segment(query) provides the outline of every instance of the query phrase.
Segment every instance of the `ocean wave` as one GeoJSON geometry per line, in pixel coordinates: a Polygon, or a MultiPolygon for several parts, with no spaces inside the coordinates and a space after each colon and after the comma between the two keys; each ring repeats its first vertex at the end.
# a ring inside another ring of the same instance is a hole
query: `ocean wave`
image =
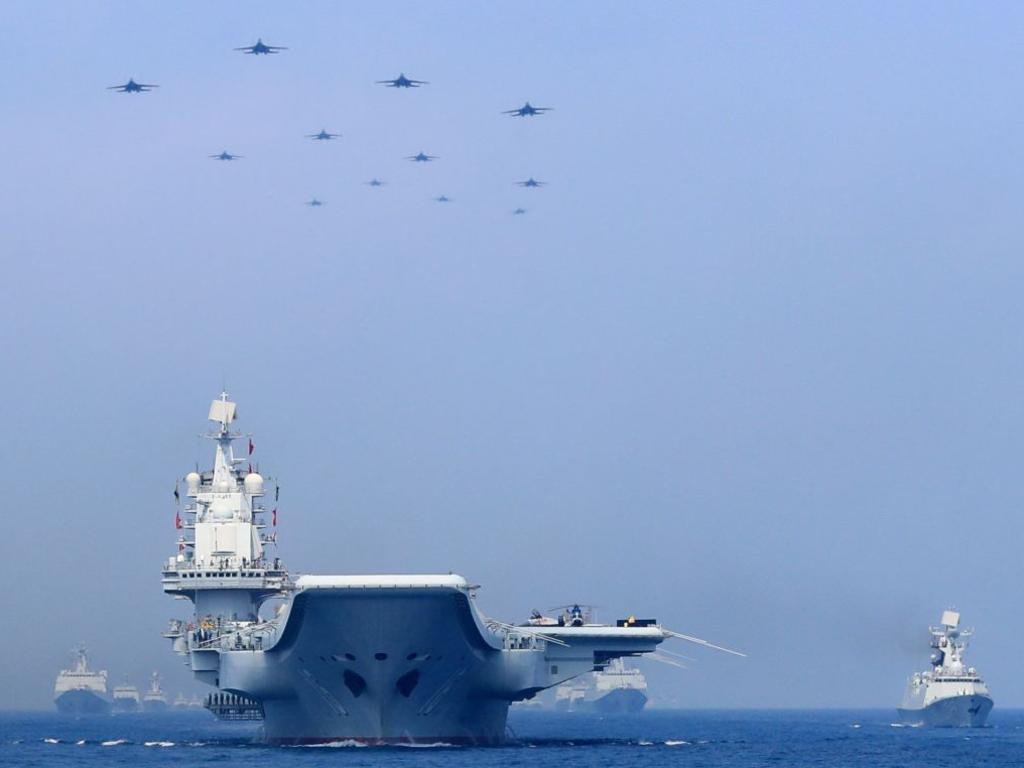
{"type": "Polygon", "coordinates": [[[411,742],[400,742],[395,744],[395,746],[411,748],[455,748],[459,745],[443,742],[425,743],[411,742]]]}
{"type": "Polygon", "coordinates": [[[101,741],[100,745],[105,747],[122,745],[128,743],[128,739],[116,739],[114,740],[101,741]]]}
{"type": "Polygon", "coordinates": [[[75,742],[76,746],[81,746],[86,744],[86,740],[82,739],[75,742]]]}
{"type": "Polygon", "coordinates": [[[336,748],[363,747],[369,746],[366,743],[351,739],[309,744],[285,745],[290,748],[336,748]]]}
{"type": "Polygon", "coordinates": [[[666,740],[664,743],[665,746],[670,746],[690,745],[690,742],[683,740],[666,740]]]}
{"type": "Polygon", "coordinates": [[[47,737],[41,740],[45,743],[52,744],[56,744],[61,743],[59,739],[47,737]]]}
{"type": "Polygon", "coordinates": [[[646,740],[641,740],[636,743],[640,746],[651,746],[655,743],[654,742],[646,740]]]}
{"type": "Polygon", "coordinates": [[[149,747],[172,747],[176,745],[175,742],[169,741],[148,741],[144,742],[144,746],[149,747]]]}

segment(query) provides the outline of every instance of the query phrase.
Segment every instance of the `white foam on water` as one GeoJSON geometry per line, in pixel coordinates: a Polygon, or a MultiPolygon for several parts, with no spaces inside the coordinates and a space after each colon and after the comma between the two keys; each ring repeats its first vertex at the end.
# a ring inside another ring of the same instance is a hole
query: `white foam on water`
{"type": "Polygon", "coordinates": [[[175,742],[167,741],[148,741],[144,742],[144,746],[149,747],[171,747],[175,746],[175,742]]]}
{"type": "Polygon", "coordinates": [[[343,740],[329,742],[309,744],[286,745],[284,746],[295,748],[337,748],[364,747],[368,746],[366,743],[351,739],[343,740]]]}
{"type": "Polygon", "coordinates": [[[101,742],[101,746],[107,747],[110,746],[116,746],[125,744],[128,741],[125,739],[118,739],[114,740],[110,740],[101,742]]]}
{"type": "Polygon", "coordinates": [[[86,744],[86,741],[83,739],[75,742],[76,745],[81,746],[86,744]]]}
{"type": "Polygon", "coordinates": [[[404,742],[396,743],[396,746],[412,748],[453,748],[459,745],[444,742],[428,743],[404,742]]]}
{"type": "Polygon", "coordinates": [[[652,746],[653,742],[645,740],[640,740],[638,743],[639,746],[652,746]]]}
{"type": "Polygon", "coordinates": [[[861,728],[861,724],[858,724],[854,723],[856,724],[851,724],[849,727],[856,729],[857,729],[861,728]]]}
{"type": "Polygon", "coordinates": [[[52,744],[56,744],[60,743],[60,739],[50,738],[48,737],[41,740],[45,743],[52,744]]]}
{"type": "Polygon", "coordinates": [[[689,745],[690,742],[683,740],[666,740],[664,743],[665,746],[672,746],[689,745]]]}

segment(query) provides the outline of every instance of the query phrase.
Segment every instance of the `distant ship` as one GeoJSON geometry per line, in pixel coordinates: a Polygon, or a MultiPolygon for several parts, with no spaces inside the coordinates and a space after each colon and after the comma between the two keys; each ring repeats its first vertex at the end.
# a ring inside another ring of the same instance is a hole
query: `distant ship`
{"type": "Polygon", "coordinates": [[[145,693],[142,698],[142,707],[145,712],[162,712],[167,710],[169,705],[166,695],[160,687],[160,678],[159,673],[154,671],[151,677],[150,687],[145,693]]]}
{"type": "Polygon", "coordinates": [[[642,711],[648,700],[646,679],[639,669],[626,665],[622,658],[612,660],[604,669],[561,684],[555,691],[555,708],[567,711],[610,713],[630,713],[642,711]]]}
{"type": "Polygon", "coordinates": [[[113,711],[119,713],[133,713],[141,711],[141,698],[138,689],[127,682],[113,688],[113,711]]]}
{"type": "Polygon", "coordinates": [[[915,726],[982,727],[993,706],[993,701],[985,684],[975,668],[965,666],[963,656],[973,629],[959,629],[960,613],[953,611],[944,611],[939,627],[930,627],[931,647],[935,649],[931,657],[932,670],[914,674],[909,681],[902,705],[898,710],[901,723],[915,726]]]}
{"type": "Polygon", "coordinates": [[[92,671],[88,669],[86,648],[81,646],[74,651],[74,663],[71,669],[62,670],[57,676],[54,691],[55,705],[60,713],[77,716],[106,714],[110,712],[111,705],[107,689],[107,671],[92,671]]]}
{"type": "Polygon", "coordinates": [[[276,544],[276,536],[266,534],[266,515],[274,527],[278,516],[261,503],[267,492],[263,475],[251,468],[252,438],[245,456],[235,456],[232,443],[244,436],[231,430],[237,409],[224,392],[211,406],[208,417],[216,426],[210,437],[215,446],[212,470],[191,472],[184,478],[186,503],[175,519],[180,532],[176,554],[163,563],[163,592],[193,601],[193,617],[173,620],[165,634],[201,681],[262,706],[264,739],[272,743],[324,742],[347,738],[369,743],[409,742],[500,743],[505,739],[508,706],[618,658],[648,653],[669,637],[710,644],[664,628],[652,619],[623,618],[612,625],[592,624],[574,616],[569,623],[539,618],[515,626],[484,615],[477,604],[477,586],[456,574],[305,575],[294,580],[277,557],[269,557],[264,547],[276,544]],[[272,599],[280,600],[283,608],[271,616],[261,615],[261,605],[272,599]]]}
{"type": "Polygon", "coordinates": [[[186,698],[183,693],[179,693],[173,703],[173,707],[180,710],[189,709],[199,709],[203,708],[204,704],[203,700],[196,695],[194,693],[191,698],[186,698]]]}

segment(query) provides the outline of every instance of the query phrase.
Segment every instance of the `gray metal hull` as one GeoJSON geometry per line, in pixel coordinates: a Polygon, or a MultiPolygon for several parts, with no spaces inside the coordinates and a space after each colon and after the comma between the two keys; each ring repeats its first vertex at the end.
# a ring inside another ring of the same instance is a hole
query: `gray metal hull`
{"type": "Polygon", "coordinates": [[[898,710],[900,720],[904,725],[936,727],[983,727],[993,706],[993,699],[982,695],[967,695],[941,699],[923,708],[898,710]]]}
{"type": "Polygon", "coordinates": [[[465,593],[454,589],[330,589],[299,592],[292,601],[278,639],[268,650],[192,652],[192,668],[203,679],[226,691],[250,697],[264,705],[264,736],[270,743],[300,743],[351,740],[368,743],[402,742],[494,744],[504,741],[509,704],[594,668],[596,650],[639,652],[650,650],[662,639],[640,630],[625,630],[626,638],[581,638],[568,646],[549,645],[545,650],[503,648],[484,627],[465,593]]]}
{"type": "Polygon", "coordinates": [[[97,693],[89,690],[71,690],[60,694],[55,700],[56,708],[61,714],[75,716],[108,715],[112,707],[110,701],[97,693]]]}

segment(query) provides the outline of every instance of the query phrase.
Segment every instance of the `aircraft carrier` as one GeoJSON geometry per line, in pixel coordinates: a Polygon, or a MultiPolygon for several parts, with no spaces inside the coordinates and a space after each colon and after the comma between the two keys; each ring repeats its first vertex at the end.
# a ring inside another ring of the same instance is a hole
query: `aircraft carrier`
{"type": "Polygon", "coordinates": [[[665,629],[654,620],[631,617],[606,625],[538,617],[517,626],[487,617],[477,605],[477,587],[458,574],[304,575],[294,580],[277,557],[270,558],[265,548],[277,540],[266,532],[268,482],[249,466],[253,438],[244,457],[235,456],[233,443],[244,436],[232,430],[237,408],[224,392],[209,408],[215,459],[211,471],[189,473],[184,479],[186,504],[177,514],[177,553],[162,565],[163,592],[193,601],[193,617],[173,620],[164,635],[186,659],[198,680],[262,706],[265,738],[270,743],[326,742],[349,739],[367,743],[422,742],[492,744],[504,741],[508,706],[579,675],[603,668],[615,658],[652,652],[669,636],[708,645],[705,641],[665,629]]]}

